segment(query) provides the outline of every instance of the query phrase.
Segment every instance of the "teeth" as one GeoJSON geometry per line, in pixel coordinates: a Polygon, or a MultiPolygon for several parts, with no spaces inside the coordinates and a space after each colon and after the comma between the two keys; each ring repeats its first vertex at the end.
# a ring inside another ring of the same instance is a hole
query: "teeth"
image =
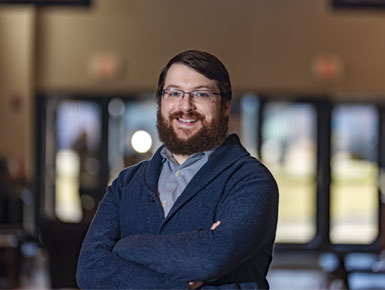
{"type": "Polygon", "coordinates": [[[196,122],[196,120],[190,119],[189,120],[180,118],[178,120],[182,122],[189,123],[196,122]]]}

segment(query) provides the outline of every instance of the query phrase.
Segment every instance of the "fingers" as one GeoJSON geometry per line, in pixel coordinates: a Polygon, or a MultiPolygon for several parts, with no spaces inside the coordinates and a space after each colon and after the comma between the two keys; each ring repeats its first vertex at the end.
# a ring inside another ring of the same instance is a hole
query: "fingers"
{"type": "Polygon", "coordinates": [[[192,289],[196,289],[203,285],[203,282],[189,282],[189,288],[190,290],[192,289]]]}
{"type": "Polygon", "coordinates": [[[215,230],[220,224],[220,221],[215,222],[212,226],[211,229],[211,230],[215,230]]]}

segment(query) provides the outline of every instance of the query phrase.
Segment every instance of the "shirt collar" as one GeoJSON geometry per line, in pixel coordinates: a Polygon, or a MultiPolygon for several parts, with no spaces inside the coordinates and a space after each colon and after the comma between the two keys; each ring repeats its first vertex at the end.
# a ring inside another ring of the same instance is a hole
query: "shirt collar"
{"type": "MultiPolygon", "coordinates": [[[[170,150],[164,146],[160,153],[162,157],[162,162],[164,162],[167,160],[178,166],[179,166],[178,162],[175,159],[172,154],[170,150]]],[[[214,153],[217,148],[216,147],[214,148],[206,151],[200,152],[195,153],[191,155],[190,155],[186,161],[189,160],[198,159],[203,157],[203,156],[207,159],[214,153]]]]}

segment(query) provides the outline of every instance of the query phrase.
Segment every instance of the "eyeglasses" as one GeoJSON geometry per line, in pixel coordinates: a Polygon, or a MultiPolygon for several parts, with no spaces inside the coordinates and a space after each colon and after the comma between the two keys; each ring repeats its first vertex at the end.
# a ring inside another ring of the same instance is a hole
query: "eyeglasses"
{"type": "Polygon", "coordinates": [[[176,89],[170,88],[172,89],[164,89],[162,92],[163,99],[172,102],[180,102],[183,98],[185,94],[189,94],[192,101],[196,103],[199,103],[203,104],[212,102],[214,98],[214,95],[222,95],[219,93],[215,93],[210,90],[195,90],[190,92],[186,92],[182,90],[176,89]]]}

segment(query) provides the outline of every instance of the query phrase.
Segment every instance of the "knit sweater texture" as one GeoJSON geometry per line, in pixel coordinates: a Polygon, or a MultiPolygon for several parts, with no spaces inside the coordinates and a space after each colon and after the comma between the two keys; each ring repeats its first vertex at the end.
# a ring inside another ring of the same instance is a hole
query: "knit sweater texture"
{"type": "Polygon", "coordinates": [[[210,157],[208,161],[196,174],[176,201],[168,215],[164,216],[162,207],[156,194],[159,176],[162,166],[161,147],[150,160],[139,163],[122,171],[117,179],[108,188],[84,240],[78,262],[77,279],[79,287],[83,289],[187,289],[189,281],[204,281],[202,289],[265,289],[269,287],[266,277],[271,261],[277,223],[278,201],[278,190],[275,180],[265,166],[251,156],[240,143],[238,136],[232,134],[210,157]],[[215,221],[220,221],[220,225],[214,230],[209,230],[215,221]]]}

